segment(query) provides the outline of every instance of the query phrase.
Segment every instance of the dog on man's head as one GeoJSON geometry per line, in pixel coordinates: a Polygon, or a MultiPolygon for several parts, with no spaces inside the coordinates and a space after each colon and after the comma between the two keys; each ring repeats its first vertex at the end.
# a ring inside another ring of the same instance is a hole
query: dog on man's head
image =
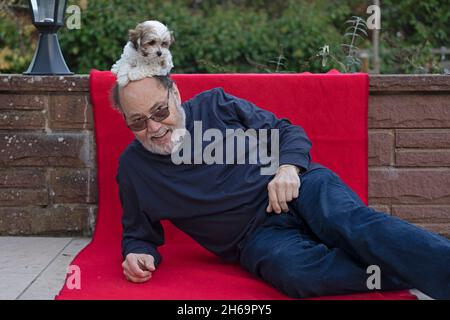
{"type": "Polygon", "coordinates": [[[146,77],[150,77],[155,75],[162,76],[168,75],[173,67],[172,56],[170,51],[170,47],[174,42],[173,32],[168,29],[165,25],[158,21],[150,20],[138,24],[135,29],[129,30],[129,39],[119,60],[112,66],[111,70],[117,77],[117,82],[121,88],[129,82],[142,79],[146,77]]]}

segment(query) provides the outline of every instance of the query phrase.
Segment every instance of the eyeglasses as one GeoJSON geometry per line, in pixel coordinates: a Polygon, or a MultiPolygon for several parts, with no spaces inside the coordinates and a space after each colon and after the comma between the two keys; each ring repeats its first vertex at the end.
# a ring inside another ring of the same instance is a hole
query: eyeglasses
{"type": "Polygon", "coordinates": [[[139,114],[131,123],[128,123],[125,114],[123,114],[124,118],[127,123],[127,127],[131,129],[133,131],[141,131],[147,128],[147,121],[150,119],[156,122],[160,122],[164,120],[170,115],[169,106],[169,95],[170,91],[168,88],[167,95],[167,101],[165,105],[159,107],[147,117],[147,116],[143,114],[139,114]]]}

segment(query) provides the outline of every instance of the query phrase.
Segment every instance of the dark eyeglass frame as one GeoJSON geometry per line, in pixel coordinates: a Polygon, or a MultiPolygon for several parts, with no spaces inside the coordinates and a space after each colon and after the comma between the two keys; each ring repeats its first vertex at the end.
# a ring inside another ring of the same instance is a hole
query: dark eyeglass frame
{"type": "Polygon", "coordinates": [[[140,116],[139,120],[135,121],[133,122],[135,123],[128,123],[127,119],[124,113],[122,113],[128,128],[133,131],[141,131],[147,128],[147,123],[149,119],[150,119],[156,122],[161,122],[168,118],[170,114],[169,108],[170,94],[170,88],[168,88],[167,93],[167,102],[162,106],[157,107],[156,110],[151,113],[148,117],[143,114],[139,115],[140,116]],[[159,113],[162,112],[163,114],[157,117],[157,113],[159,113]]]}

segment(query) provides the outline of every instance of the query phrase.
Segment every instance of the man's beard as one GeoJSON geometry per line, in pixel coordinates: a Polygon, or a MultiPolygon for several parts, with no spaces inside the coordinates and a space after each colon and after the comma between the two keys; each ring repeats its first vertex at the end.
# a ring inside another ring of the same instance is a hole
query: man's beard
{"type": "Polygon", "coordinates": [[[185,121],[186,117],[185,112],[181,105],[177,105],[176,110],[175,121],[176,121],[175,125],[165,125],[160,130],[164,130],[168,129],[171,130],[171,137],[169,142],[163,145],[160,145],[152,141],[151,137],[147,136],[144,142],[141,138],[136,137],[144,147],[144,148],[153,153],[163,155],[167,155],[171,154],[173,150],[177,148],[181,143],[186,131],[186,126],[185,121]]]}

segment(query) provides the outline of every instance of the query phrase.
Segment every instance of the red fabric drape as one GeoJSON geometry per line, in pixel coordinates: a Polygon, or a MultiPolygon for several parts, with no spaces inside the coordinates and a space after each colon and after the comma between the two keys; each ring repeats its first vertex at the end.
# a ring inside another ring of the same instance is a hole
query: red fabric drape
{"type": "MultiPolygon", "coordinates": [[[[247,273],[235,264],[224,264],[185,235],[177,230],[169,223],[164,223],[166,234],[166,244],[159,249],[165,259],[149,282],[137,285],[127,282],[122,275],[121,262],[121,208],[115,179],[119,156],[134,135],[127,129],[120,114],[110,106],[110,91],[116,78],[111,72],[92,70],[90,76],[91,99],[94,111],[96,144],[97,148],[98,212],[97,223],[92,242],[76,256],[72,264],[79,266],[81,271],[81,289],[70,289],[65,285],[56,299],[289,299],[285,295],[247,273]]],[[[322,163],[336,172],[359,196],[367,205],[368,175],[368,134],[367,121],[368,99],[368,76],[364,74],[343,74],[334,71],[324,74],[173,74],[184,101],[202,91],[220,86],[230,93],[248,100],[280,117],[287,117],[292,123],[302,126],[312,142],[311,154],[313,161],[322,163]]],[[[320,297],[327,299],[415,299],[408,291],[370,293],[333,297],[320,297]]]]}

